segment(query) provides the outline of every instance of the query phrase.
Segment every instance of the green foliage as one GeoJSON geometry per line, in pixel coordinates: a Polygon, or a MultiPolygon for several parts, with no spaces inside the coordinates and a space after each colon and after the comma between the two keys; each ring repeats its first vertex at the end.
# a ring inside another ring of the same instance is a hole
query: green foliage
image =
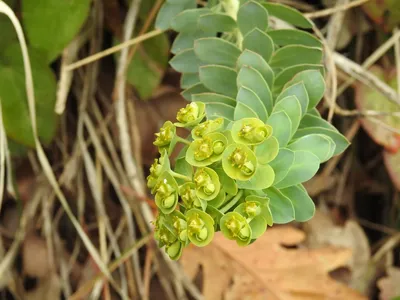
{"type": "Polygon", "coordinates": [[[160,212],[156,222],[156,238],[172,259],[178,259],[184,247],[190,242],[198,246],[205,246],[210,242],[215,231],[220,231],[228,239],[236,241],[239,246],[245,246],[253,242],[263,234],[268,226],[296,221],[303,222],[313,217],[315,210],[314,203],[302,185],[318,172],[320,165],[346,149],[350,143],[335,128],[321,117],[315,108],[325,93],[324,69],[322,63],[322,43],[310,34],[300,30],[269,30],[269,16],[274,16],[301,28],[310,28],[314,25],[294,9],[278,4],[266,3],[262,1],[230,0],[210,2],[207,8],[185,10],[183,6],[189,1],[166,1],[158,17],[159,24],[165,24],[179,32],[172,48],[175,55],[170,63],[175,70],[183,73],[182,81],[183,95],[190,103],[177,114],[178,123],[166,122],[154,142],[159,148],[161,156],[157,162],[158,170],[170,174],[168,178],[160,173],[157,180],[153,172],[148,178],[160,212]],[[171,170],[168,158],[177,142],[187,144],[177,160],[175,170],[171,170]],[[183,126],[191,132],[186,138],[176,136],[176,126],[183,126]],[[164,13],[173,6],[180,5],[180,12],[164,13]],[[159,195],[163,195],[165,182],[172,186],[161,200],[159,195]],[[172,223],[170,216],[179,212],[178,220],[172,223]],[[187,230],[179,231],[177,221],[181,222],[187,230]],[[179,200],[175,203],[174,190],[179,190],[179,200]],[[168,234],[162,235],[164,228],[170,228],[168,234]],[[173,212],[165,213],[171,209],[171,205],[176,206],[173,212]],[[182,122],[182,115],[186,118],[187,122],[182,122]],[[173,177],[179,186],[175,187],[173,177]]]}

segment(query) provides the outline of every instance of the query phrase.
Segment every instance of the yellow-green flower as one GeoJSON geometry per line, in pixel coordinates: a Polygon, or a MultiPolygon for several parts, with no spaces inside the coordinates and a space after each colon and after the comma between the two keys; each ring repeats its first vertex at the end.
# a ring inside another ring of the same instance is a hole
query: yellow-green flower
{"type": "Polygon", "coordinates": [[[185,213],[187,220],[187,232],[189,240],[194,244],[199,247],[205,246],[209,244],[213,238],[214,234],[214,221],[211,216],[204,212],[197,209],[192,209],[185,213]]]}
{"type": "Polygon", "coordinates": [[[194,180],[196,191],[196,195],[201,199],[209,201],[215,198],[218,194],[220,190],[220,183],[218,175],[215,171],[207,167],[199,168],[194,175],[194,180]]]}
{"type": "Polygon", "coordinates": [[[178,127],[192,127],[200,123],[205,116],[205,104],[201,102],[192,102],[185,107],[180,109],[177,114],[177,118],[178,122],[174,124],[178,127]]]}
{"type": "Polygon", "coordinates": [[[262,121],[256,118],[245,118],[240,120],[236,121],[232,124],[232,137],[235,142],[244,144],[249,145],[256,145],[260,144],[270,137],[272,133],[272,127],[263,123],[262,121]]]}
{"type": "Polygon", "coordinates": [[[223,168],[227,175],[232,178],[243,181],[249,180],[254,174],[256,170],[257,166],[257,161],[256,157],[254,153],[250,148],[245,145],[239,144],[230,144],[226,149],[223,154],[222,161],[223,168]]]}
{"type": "Polygon", "coordinates": [[[170,173],[167,171],[160,176],[159,180],[154,189],[155,195],[155,200],[156,204],[161,211],[165,214],[169,214],[174,211],[176,206],[178,202],[178,185],[176,181],[170,173]]]}
{"type": "Polygon", "coordinates": [[[164,149],[165,150],[169,153],[170,153],[171,149],[174,145],[174,139],[176,135],[176,128],[172,122],[168,121],[166,121],[161,128],[159,132],[155,134],[156,138],[156,140],[152,143],[159,148],[159,152],[162,153],[164,149]]]}
{"type": "Polygon", "coordinates": [[[230,240],[235,240],[239,246],[245,246],[249,244],[251,240],[252,234],[251,227],[243,216],[236,212],[229,212],[223,216],[220,220],[220,227],[222,232],[224,236],[230,240]]]}
{"type": "Polygon", "coordinates": [[[195,127],[193,128],[191,132],[193,139],[197,139],[201,138],[210,133],[222,130],[224,125],[224,121],[223,117],[212,120],[208,120],[199,124],[195,127]]]}
{"type": "Polygon", "coordinates": [[[207,166],[221,159],[222,158],[222,154],[226,147],[228,143],[227,139],[222,133],[218,132],[214,132],[206,135],[202,138],[194,140],[190,145],[186,153],[186,161],[193,166],[200,167],[207,166]]]}

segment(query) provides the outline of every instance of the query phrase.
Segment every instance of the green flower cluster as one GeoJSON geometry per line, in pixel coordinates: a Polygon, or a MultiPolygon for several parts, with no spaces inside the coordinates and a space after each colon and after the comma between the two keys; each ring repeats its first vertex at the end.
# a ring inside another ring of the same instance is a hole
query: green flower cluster
{"type": "Polygon", "coordinates": [[[209,1],[208,7],[196,8],[195,1],[187,0],[178,1],[166,0],[157,18],[157,26],[162,29],[172,28],[179,33],[171,49],[175,55],[170,63],[174,69],[182,73],[181,87],[185,89],[182,94],[190,103],[177,112],[176,122],[166,121],[156,136],[154,143],[159,149],[160,156],[151,167],[148,184],[159,211],[155,225],[155,238],[172,259],[178,259],[190,243],[202,248],[211,242],[215,232],[219,231],[228,239],[236,241],[239,246],[246,246],[261,236],[269,226],[295,221],[302,222],[309,220],[314,215],[315,206],[302,184],[312,178],[320,168],[320,164],[341,153],[348,147],[349,143],[335,128],[321,117],[316,109],[325,92],[324,69],[322,65],[322,47],[320,41],[306,32],[295,29],[276,30],[269,28],[269,14],[299,27],[309,28],[313,25],[298,12],[286,6],[265,2],[241,0],[209,1]],[[169,160],[177,143],[184,143],[183,148],[174,162],[169,160]],[[177,135],[177,127],[186,128],[189,134],[184,138],[177,135]]]}

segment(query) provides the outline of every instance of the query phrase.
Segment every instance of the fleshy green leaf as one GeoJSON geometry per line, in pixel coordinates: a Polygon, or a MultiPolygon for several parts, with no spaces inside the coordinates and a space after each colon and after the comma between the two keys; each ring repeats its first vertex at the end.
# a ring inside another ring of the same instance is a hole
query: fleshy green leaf
{"type": "Polygon", "coordinates": [[[271,136],[261,144],[256,147],[255,153],[260,164],[266,164],[274,160],[277,156],[279,152],[279,143],[275,136],[271,136]]]}
{"type": "Polygon", "coordinates": [[[274,86],[273,85],[274,79],[274,73],[270,66],[268,64],[263,58],[262,56],[255,52],[245,49],[240,56],[237,61],[237,68],[240,69],[244,66],[248,66],[253,68],[257,70],[263,77],[269,86],[270,87],[274,86]]]}
{"type": "Polygon", "coordinates": [[[236,27],[236,21],[230,16],[226,14],[220,13],[209,13],[211,14],[206,14],[201,16],[198,21],[198,27],[203,30],[205,31],[218,32],[228,32],[233,31],[236,27]]]}
{"type": "MultiPolygon", "coordinates": [[[[188,178],[192,178],[193,174],[193,169],[191,165],[186,161],[184,157],[176,160],[175,164],[174,171],[178,173],[190,177],[188,178]]],[[[179,185],[184,183],[184,180],[179,178],[175,178],[179,185]]]]}
{"type": "MultiPolygon", "coordinates": [[[[324,78],[321,73],[322,68],[316,66],[316,70],[306,70],[301,72],[297,72],[297,73],[293,78],[288,85],[291,85],[302,81],[304,84],[308,94],[309,98],[309,103],[308,110],[314,108],[319,102],[322,98],[325,92],[325,83],[324,78]]],[[[307,68],[310,69],[312,68],[307,68]]]]}
{"type": "Polygon", "coordinates": [[[156,20],[155,25],[156,28],[162,30],[166,30],[171,28],[171,22],[174,17],[183,11],[187,9],[192,9],[196,7],[196,2],[195,0],[191,0],[189,1],[172,3],[168,1],[164,3],[160,9],[160,11],[158,12],[156,20]]]}
{"type": "Polygon", "coordinates": [[[334,142],[336,146],[333,155],[336,155],[341,153],[347,149],[347,148],[350,144],[348,140],[341,134],[336,131],[320,127],[309,127],[307,128],[299,129],[294,136],[294,138],[299,138],[306,135],[313,134],[323,134],[329,136],[334,142]]]}
{"type": "Polygon", "coordinates": [[[334,152],[336,146],[333,140],[328,136],[320,134],[312,134],[306,135],[298,139],[292,141],[287,147],[289,149],[295,151],[307,151],[312,153],[316,155],[319,159],[321,163],[326,161],[331,158],[331,156],[334,152]]]}
{"type": "Polygon", "coordinates": [[[263,3],[263,6],[267,9],[270,14],[284,21],[288,22],[288,23],[301,28],[310,29],[313,27],[313,23],[303,16],[299,11],[288,6],[276,3],[270,3],[266,2],[268,3],[263,3]]]}
{"type": "Polygon", "coordinates": [[[196,209],[190,209],[186,214],[188,226],[188,237],[193,244],[199,247],[203,247],[209,244],[212,240],[214,236],[214,220],[206,213],[200,210],[196,209]],[[205,239],[199,239],[199,236],[201,236],[200,232],[197,232],[198,226],[203,223],[207,233],[207,234],[205,239]]]}
{"type": "Polygon", "coordinates": [[[295,65],[308,64],[320,64],[322,59],[322,48],[304,46],[302,45],[289,45],[281,48],[276,51],[273,55],[270,62],[270,66],[273,68],[287,68],[295,65]]]}
{"type": "Polygon", "coordinates": [[[188,88],[181,93],[181,94],[187,101],[191,101],[192,99],[192,95],[197,94],[210,92],[210,90],[205,87],[202,83],[198,83],[188,88]]]}
{"type": "Polygon", "coordinates": [[[263,57],[266,62],[269,62],[274,50],[274,42],[268,34],[257,28],[254,29],[244,36],[243,43],[243,49],[247,49],[257,53],[263,57]]]}
{"type": "Polygon", "coordinates": [[[307,112],[309,113],[307,114],[313,115],[311,116],[321,117],[321,115],[318,110],[318,109],[314,107],[315,108],[313,108],[307,112]]]}
{"type": "Polygon", "coordinates": [[[207,119],[216,119],[220,117],[222,117],[228,120],[234,120],[234,110],[235,108],[229,105],[222,103],[217,103],[213,102],[211,103],[207,103],[206,106],[206,113],[207,119]]]}
{"type": "Polygon", "coordinates": [[[52,62],[72,40],[80,30],[88,16],[91,2],[90,0],[71,0],[67,1],[49,0],[34,1],[24,0],[22,3],[22,22],[24,25],[24,29],[31,46],[41,51],[46,58],[47,62],[52,62]]]}
{"type": "Polygon", "coordinates": [[[241,52],[237,46],[231,43],[220,38],[202,38],[195,41],[194,46],[194,50],[197,57],[202,61],[208,64],[222,65],[235,68],[236,62],[241,52]]]}
{"type": "Polygon", "coordinates": [[[198,20],[201,15],[206,14],[211,12],[210,9],[206,8],[196,8],[194,9],[188,9],[179,13],[172,19],[170,24],[172,29],[178,32],[194,32],[199,29],[198,28],[198,20]]]}
{"type": "Polygon", "coordinates": [[[299,128],[316,127],[321,127],[332,130],[338,132],[338,130],[331,124],[327,121],[320,117],[316,116],[313,115],[308,112],[302,119],[300,124],[299,128]]]}
{"type": "Polygon", "coordinates": [[[218,174],[222,189],[227,193],[231,195],[236,195],[238,192],[238,188],[236,182],[225,173],[222,167],[222,165],[217,165],[219,166],[212,166],[212,167],[215,171],[218,174]]]}
{"type": "Polygon", "coordinates": [[[298,186],[293,186],[280,190],[286,197],[290,199],[293,205],[295,212],[295,220],[299,222],[305,222],[309,220],[314,216],[315,212],[315,205],[313,201],[308,194],[302,185],[296,185],[298,186]]]}
{"type": "Polygon", "coordinates": [[[237,76],[237,85],[239,88],[243,86],[248,88],[254,92],[260,99],[264,104],[269,114],[272,112],[273,104],[273,100],[271,92],[267,83],[264,79],[260,72],[253,68],[247,66],[243,66],[240,70],[237,76]]]}
{"type": "Polygon", "coordinates": [[[194,41],[200,38],[211,37],[215,36],[215,33],[198,30],[199,31],[193,32],[182,32],[178,34],[176,38],[175,38],[171,48],[171,53],[176,54],[182,51],[187,49],[194,48],[194,41]]]}
{"type": "Polygon", "coordinates": [[[264,165],[258,165],[257,169],[253,177],[246,181],[237,181],[237,184],[240,189],[245,189],[260,190],[268,188],[273,184],[275,178],[275,174],[274,171],[270,165],[266,164],[264,165]]]}
{"type": "Polygon", "coordinates": [[[252,239],[256,239],[263,235],[265,232],[267,228],[267,223],[266,219],[261,216],[258,216],[256,217],[250,221],[249,225],[250,225],[252,233],[252,239]]]}
{"type": "Polygon", "coordinates": [[[180,82],[181,88],[188,88],[199,83],[200,83],[199,74],[197,73],[183,73],[181,77],[180,82]]]}
{"type": "Polygon", "coordinates": [[[243,35],[245,35],[249,32],[253,30],[254,28],[258,28],[263,31],[267,30],[269,24],[268,23],[269,19],[268,12],[263,6],[258,3],[254,1],[249,1],[240,6],[237,16],[237,23],[240,30],[243,35]]]}
{"type": "Polygon", "coordinates": [[[268,119],[266,123],[266,124],[270,125],[273,129],[273,134],[277,139],[279,143],[280,148],[281,148],[285,147],[290,140],[292,133],[291,129],[292,127],[292,123],[290,118],[285,111],[280,111],[272,114],[268,119]]]}
{"type": "Polygon", "coordinates": [[[239,120],[245,118],[257,118],[257,113],[251,108],[245,104],[241,102],[238,102],[235,108],[234,115],[234,120],[239,120]]]}
{"type": "Polygon", "coordinates": [[[226,195],[225,191],[221,189],[219,193],[216,198],[212,200],[207,202],[207,206],[211,205],[212,206],[215,208],[218,208],[224,203],[226,199],[226,195]]]}
{"type": "Polygon", "coordinates": [[[276,102],[278,103],[283,99],[289,96],[295,96],[299,102],[301,107],[303,117],[306,113],[308,108],[309,99],[308,96],[307,91],[303,82],[300,82],[287,87],[285,87],[285,88],[277,98],[276,102]]]}
{"type": "MultiPolygon", "coordinates": [[[[323,65],[304,64],[302,65],[298,65],[287,68],[280,72],[277,76],[275,80],[274,88],[274,92],[279,93],[287,82],[291,81],[291,85],[298,82],[303,81],[299,78],[305,79],[305,73],[300,78],[300,76],[295,79],[295,75],[306,70],[311,71],[319,72],[323,72],[324,68],[323,65]]],[[[303,80],[307,90],[309,97],[309,108],[312,108],[314,103],[315,97],[314,95],[317,94],[317,89],[320,93],[319,86],[314,87],[313,86],[314,90],[312,90],[308,83],[303,80]]],[[[323,76],[320,74],[321,78],[323,76]]]]}
{"type": "Polygon", "coordinates": [[[289,198],[282,194],[278,189],[273,187],[264,190],[270,200],[269,204],[273,219],[275,224],[283,224],[291,222],[295,219],[295,213],[293,205],[289,198]]]}
{"type": "Polygon", "coordinates": [[[199,68],[201,64],[200,60],[199,60],[195,54],[194,49],[186,49],[178,53],[171,59],[169,63],[177,72],[184,73],[195,73],[199,72],[199,68]]]}
{"type": "Polygon", "coordinates": [[[203,93],[199,94],[196,94],[192,96],[192,101],[196,102],[211,103],[220,103],[232,106],[235,107],[236,103],[235,99],[228,97],[224,95],[213,93],[203,93]]]}
{"type": "Polygon", "coordinates": [[[243,86],[239,89],[236,100],[239,107],[239,103],[243,103],[244,104],[253,110],[254,113],[256,113],[256,117],[260,118],[261,120],[265,122],[267,120],[268,114],[266,109],[263,103],[257,95],[251,90],[243,86]]]}
{"type": "MultiPolygon", "coordinates": [[[[6,133],[9,138],[22,145],[31,147],[35,146],[29,113],[25,87],[25,74],[21,51],[18,43],[14,43],[4,48],[0,49],[0,95],[2,110],[3,121],[6,133]]],[[[54,111],[56,96],[56,80],[51,68],[48,66],[46,61],[35,51],[32,48],[29,52],[31,65],[36,104],[36,115],[39,139],[47,145],[53,138],[57,128],[57,117],[54,111]]]]}
{"type": "Polygon", "coordinates": [[[304,151],[294,151],[295,157],[294,162],[285,178],[274,186],[279,189],[302,183],[311,179],[317,172],[320,166],[320,161],[317,156],[310,152],[304,151]]]}
{"type": "Polygon", "coordinates": [[[307,32],[293,29],[279,29],[275,30],[268,31],[268,35],[270,36],[274,43],[280,46],[293,45],[301,45],[313,47],[322,47],[321,41],[311,34],[307,32]]]}
{"type": "Polygon", "coordinates": [[[273,114],[275,112],[284,111],[289,117],[290,118],[292,127],[291,128],[291,134],[290,139],[297,130],[301,119],[301,114],[302,112],[300,103],[296,96],[287,96],[279,101],[275,106],[273,110],[273,114]]]}
{"type": "Polygon", "coordinates": [[[230,97],[235,98],[237,93],[236,80],[237,74],[235,70],[224,66],[214,65],[208,65],[200,67],[200,79],[204,86],[214,92],[222,94],[230,97]]]}
{"type": "Polygon", "coordinates": [[[294,162],[295,155],[293,151],[290,150],[285,148],[281,148],[277,156],[274,160],[270,162],[270,166],[274,169],[275,175],[275,179],[273,185],[275,185],[285,178],[294,162]]]}

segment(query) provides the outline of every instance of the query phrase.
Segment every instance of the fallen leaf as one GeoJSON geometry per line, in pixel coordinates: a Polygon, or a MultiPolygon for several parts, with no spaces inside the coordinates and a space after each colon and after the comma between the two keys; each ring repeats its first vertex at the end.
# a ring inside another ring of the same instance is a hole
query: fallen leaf
{"type": "Polygon", "coordinates": [[[400,150],[396,153],[392,153],[384,150],[383,155],[384,163],[391,179],[393,183],[400,192],[400,150]]]}
{"type": "Polygon", "coordinates": [[[344,266],[350,268],[351,274],[348,283],[349,286],[365,293],[368,286],[367,281],[365,276],[370,258],[370,248],[368,240],[362,228],[354,220],[347,220],[343,226],[339,226],[335,224],[329,214],[317,210],[315,215],[311,220],[304,224],[304,229],[307,234],[306,245],[312,249],[318,249],[321,247],[330,247],[328,246],[344,247],[352,250],[352,254],[349,260],[344,266]]]}
{"type": "Polygon", "coordinates": [[[383,279],[378,280],[377,284],[379,289],[380,289],[380,294],[379,299],[382,300],[395,300],[393,299],[400,296],[400,284],[399,286],[400,278],[400,268],[391,267],[389,268],[388,269],[387,276],[382,278],[383,279]]]}
{"type": "MultiPolygon", "coordinates": [[[[355,101],[359,110],[369,110],[389,113],[399,111],[399,109],[397,105],[390,101],[378,91],[358,81],[355,86],[355,101]]],[[[373,121],[367,118],[361,118],[360,120],[363,127],[373,140],[378,144],[383,146],[387,151],[396,152],[400,147],[400,135],[373,121]]],[[[369,69],[369,71],[395,89],[397,89],[397,80],[395,71],[391,71],[389,72],[384,70],[378,66],[374,66],[369,69]]],[[[389,115],[380,117],[378,119],[385,125],[400,130],[400,120],[398,117],[389,115]]]]}
{"type": "Polygon", "coordinates": [[[279,299],[291,300],[310,299],[367,299],[360,294],[327,276],[329,272],[347,264],[352,255],[351,250],[341,247],[323,247],[316,249],[297,248],[290,249],[283,246],[298,246],[305,238],[305,232],[286,225],[268,229],[265,234],[254,243],[246,247],[239,247],[235,242],[227,240],[220,233],[216,234],[212,243],[205,248],[190,247],[185,250],[181,259],[181,263],[187,275],[193,280],[201,267],[203,272],[203,284],[202,291],[206,300],[223,299],[264,299],[272,300],[279,299]]]}

